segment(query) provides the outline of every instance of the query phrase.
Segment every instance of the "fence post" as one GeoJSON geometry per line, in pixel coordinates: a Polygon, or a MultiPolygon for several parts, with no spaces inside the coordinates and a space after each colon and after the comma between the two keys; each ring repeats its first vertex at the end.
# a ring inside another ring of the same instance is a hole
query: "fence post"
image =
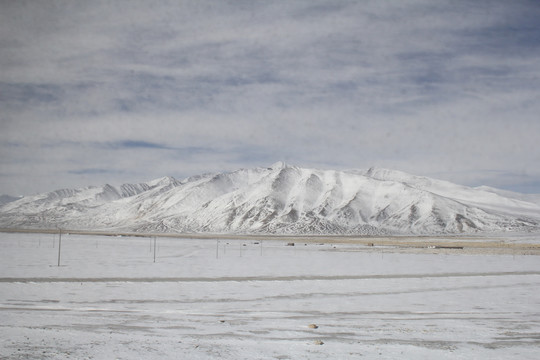
{"type": "Polygon", "coordinates": [[[154,236],[154,259],[153,261],[155,264],[156,260],[156,236],[154,236]]]}
{"type": "Polygon", "coordinates": [[[58,251],[58,262],[57,266],[59,267],[60,266],[61,252],[61,241],[62,229],[60,228],[58,228],[59,232],[59,236],[58,251]]]}

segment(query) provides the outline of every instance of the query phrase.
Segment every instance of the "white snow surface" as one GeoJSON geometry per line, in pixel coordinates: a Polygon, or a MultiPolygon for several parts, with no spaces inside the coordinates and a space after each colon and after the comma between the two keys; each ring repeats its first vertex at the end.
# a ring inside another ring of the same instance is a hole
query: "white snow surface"
{"type": "Polygon", "coordinates": [[[202,240],[157,238],[155,249],[151,238],[62,235],[60,267],[58,263],[58,236],[51,234],[0,234],[0,359],[366,359],[538,359],[540,355],[540,263],[535,255],[476,255],[400,253],[386,247],[311,243],[286,246],[286,242],[274,240],[202,240]]]}
{"type": "Polygon", "coordinates": [[[268,168],[243,169],[228,173],[208,174],[189,178],[182,181],[167,177],[140,184],[127,184],[117,187],[109,185],[79,189],[67,189],[23,198],[0,206],[0,228],[53,228],[119,230],[143,232],[180,232],[311,234],[371,234],[402,233],[425,234],[515,230],[519,231],[538,230],[540,225],[540,205],[529,196],[507,196],[490,188],[472,188],[386,169],[353,170],[343,171],[308,169],[277,163],[268,168]]]}

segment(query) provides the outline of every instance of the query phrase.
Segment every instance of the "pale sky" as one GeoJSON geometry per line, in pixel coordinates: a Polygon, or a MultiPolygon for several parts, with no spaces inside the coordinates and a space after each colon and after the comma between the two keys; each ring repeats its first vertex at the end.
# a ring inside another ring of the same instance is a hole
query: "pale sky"
{"type": "Polygon", "coordinates": [[[540,8],[540,1],[446,1],[427,0],[365,1],[217,1],[35,1],[0,1],[0,194],[27,195],[64,188],[146,181],[168,175],[180,179],[192,175],[269,165],[280,160],[296,166],[327,169],[385,167],[473,186],[486,185],[522,192],[540,193],[540,8]]]}

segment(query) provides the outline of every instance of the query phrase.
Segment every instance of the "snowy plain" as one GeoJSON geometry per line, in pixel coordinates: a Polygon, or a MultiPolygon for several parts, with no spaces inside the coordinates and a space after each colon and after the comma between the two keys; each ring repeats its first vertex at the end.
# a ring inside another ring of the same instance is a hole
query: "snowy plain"
{"type": "Polygon", "coordinates": [[[298,243],[289,247],[286,240],[236,239],[189,239],[157,238],[155,250],[153,238],[63,235],[60,262],[58,267],[58,234],[0,233],[0,359],[292,359],[473,359],[540,359],[540,258],[535,255],[503,254],[467,254],[457,250],[438,253],[402,252],[392,248],[351,244],[298,243]]]}

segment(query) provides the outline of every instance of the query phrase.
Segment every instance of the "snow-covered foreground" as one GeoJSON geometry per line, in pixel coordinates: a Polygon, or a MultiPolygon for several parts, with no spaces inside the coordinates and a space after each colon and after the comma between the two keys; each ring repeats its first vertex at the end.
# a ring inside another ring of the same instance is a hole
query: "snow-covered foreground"
{"type": "Polygon", "coordinates": [[[538,256],[443,254],[399,253],[391,249],[358,245],[298,244],[288,247],[284,241],[190,240],[158,238],[155,264],[152,239],[72,235],[62,236],[61,266],[57,267],[58,237],[51,234],[0,234],[0,358],[13,359],[334,359],[362,358],[451,359],[489,358],[494,359],[538,359],[540,354],[540,262],[538,256]]]}

